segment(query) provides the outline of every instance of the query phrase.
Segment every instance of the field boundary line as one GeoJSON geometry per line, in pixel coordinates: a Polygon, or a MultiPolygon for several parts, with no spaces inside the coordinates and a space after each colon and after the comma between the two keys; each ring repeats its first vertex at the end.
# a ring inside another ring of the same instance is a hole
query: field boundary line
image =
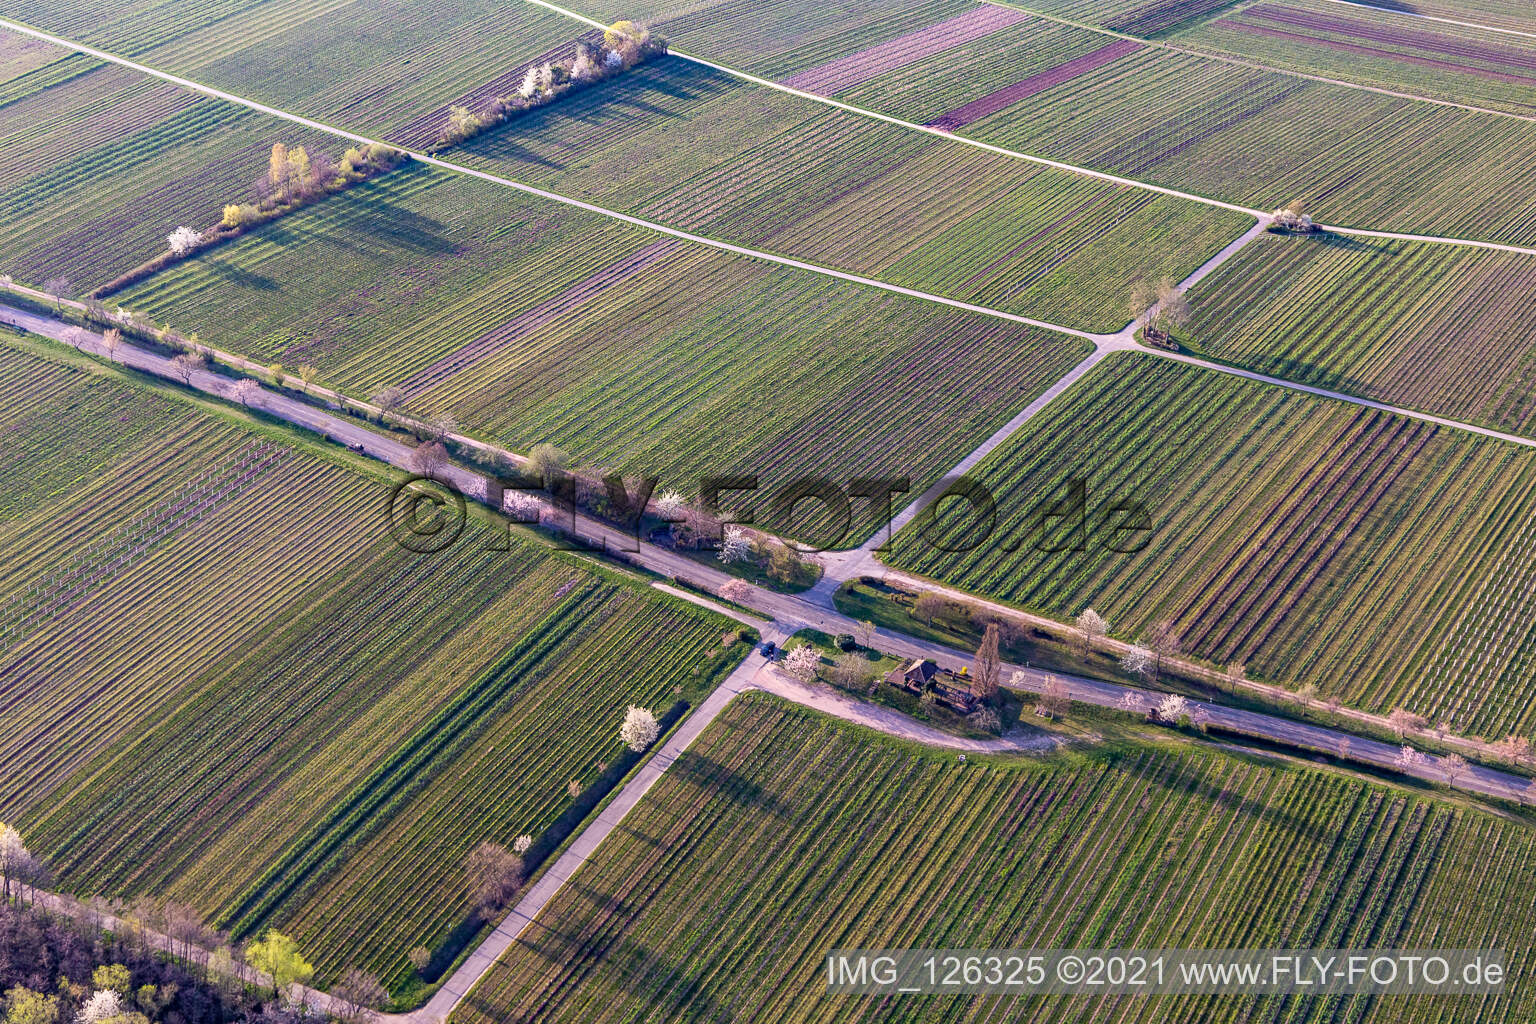
{"type": "Polygon", "coordinates": [[[1235,376],[1259,383],[1281,387],[1328,399],[1341,401],[1382,412],[1430,423],[1438,426],[1470,433],[1530,449],[1536,449],[1536,439],[1521,436],[1391,404],[1271,376],[1180,352],[1167,351],[1132,342],[1121,349],[1200,367],[1206,370],[1235,376]]]}
{"type": "MultiPolygon", "coordinates": [[[[897,514],[885,528],[877,532],[858,547],[847,552],[830,552],[823,556],[832,563],[824,579],[815,588],[827,589],[835,567],[838,584],[870,568],[877,552],[928,505],[942,496],[952,479],[968,472],[1025,426],[1031,420],[1112,352],[1141,349],[1134,339],[1135,322],[1126,326],[1110,341],[1096,345],[1095,351],[1071,369],[952,468],[936,483],[897,514]]],[[[1249,244],[1267,232],[1272,222],[1269,217],[1260,217],[1249,230],[1229,243],[1178,284],[1179,290],[1186,291],[1214,272],[1249,244]]],[[[1146,314],[1149,321],[1156,313],[1158,306],[1154,305],[1146,314]]],[[[1162,354],[1161,350],[1146,348],[1147,353],[1162,354]]]]}
{"type": "MultiPolygon", "coordinates": [[[[738,79],[862,116],[1000,155],[1091,178],[1264,219],[1271,215],[1264,211],[1209,197],[1023,152],[913,122],[778,83],[732,67],[671,48],[668,54],[738,79]]],[[[1296,72],[1288,72],[1244,61],[1177,47],[1051,17],[1029,9],[993,0],[980,0],[993,6],[1002,7],[1152,46],[1161,46],[1187,55],[1244,64],[1258,70],[1274,71],[1327,83],[1376,92],[1406,100],[1417,100],[1518,119],[1536,123],[1536,116],[1515,115],[1349,83],[1296,72]]],[[[1536,247],[1472,239],[1330,225],[1319,225],[1325,230],[1346,234],[1482,248],[1536,256],[1536,247]]],[[[596,28],[604,28],[602,23],[545,0],[524,0],[596,28]]]]}
{"type": "MultiPolygon", "coordinates": [[[[1014,150],[927,126],[785,85],[669,46],[668,54],[683,60],[710,68],[728,76],[855,114],[949,141],[961,143],[997,154],[1128,187],[1157,193],[1259,218],[1265,215],[1262,211],[1216,199],[1014,150]]],[[[593,27],[606,28],[602,23],[545,0],[523,0],[528,3],[543,7],[593,27]]]]}
{"type": "Polygon", "coordinates": [[[1455,26],[1536,39],[1536,32],[1509,28],[1468,21],[1464,21],[1412,11],[1383,7],[1354,0],[1326,0],[1339,5],[1364,9],[1396,16],[1416,18],[1455,26]]]}
{"type": "Polygon", "coordinates": [[[866,277],[685,231],[450,161],[383,140],[375,139],[141,64],[0,17],[0,28],[5,28],[101,59],[200,93],[353,142],[389,147],[425,164],[475,178],[692,243],[897,294],[1095,342],[1110,336],[1048,322],[866,277]]]}
{"type": "MultiPolygon", "coordinates": [[[[1005,0],[977,0],[983,4],[1010,9],[1052,22],[1081,30],[1140,43],[1148,47],[1188,56],[1212,60],[1248,68],[1404,100],[1454,108],[1476,113],[1536,123],[1536,115],[1527,115],[1342,79],[1264,63],[1252,58],[1160,40],[1149,39],[1043,12],[1005,0]]],[[[1329,0],[1351,6],[1366,6],[1345,0],[1329,0]]],[[[1233,12],[1224,12],[1202,24],[1207,24],[1233,12]]]]}
{"type": "MultiPolygon", "coordinates": [[[[380,1015],[382,1021],[415,1024],[439,1024],[447,1019],[504,953],[529,930],[540,912],[562,890],[571,876],[582,866],[663,775],[738,694],[757,687],[754,680],[770,663],[752,651],[650,754],[644,763],[595,818],[591,819],[492,931],[444,982],[423,1006],[409,1013],[380,1015]]],[[[789,633],[775,622],[763,628],[762,639],[781,645],[789,633]]]]}
{"type": "MultiPolygon", "coordinates": [[[[688,716],[610,803],[572,842],[512,911],[424,1006],[408,1013],[378,1016],[395,1024],[439,1024],[534,919],[539,911],[692,741],[736,694],[754,686],[752,682],[767,662],[753,662],[750,655],[688,716]]],[[[1189,705],[1208,714],[1213,726],[1303,750],[1320,750],[1434,782],[1448,782],[1442,759],[1432,755],[1406,768],[1394,766],[1398,747],[1338,730],[1203,700],[1189,705]]],[[[1041,693],[1053,678],[1065,685],[1068,695],[1079,702],[1137,712],[1153,708],[1167,693],[1007,664],[1013,689],[1041,693]]],[[[0,311],[22,328],[63,341],[70,331],[83,331],[85,337],[68,344],[119,365],[174,379],[169,360],[126,342],[117,356],[102,348],[100,335],[50,317],[0,306],[0,311]]],[[[829,605],[812,602],[811,597],[762,592],[759,596],[775,610],[760,635],[775,642],[807,625],[835,632],[853,629],[853,621],[829,605]]],[[[365,434],[358,426],[263,388],[261,402],[246,404],[326,437],[365,434]]],[[[1452,787],[1521,803],[1536,800],[1536,789],[1524,778],[1475,765],[1452,787]]],[[[900,657],[928,657],[949,668],[972,663],[966,652],[881,627],[876,631],[878,647],[900,657]]],[[[889,576],[996,608],[1012,617],[1037,620],[1051,629],[1066,629],[1066,625],[893,570],[889,576]]],[[[411,450],[397,441],[369,434],[368,454],[393,465],[403,463],[411,450]]],[[[451,464],[443,475],[469,495],[484,496],[484,477],[451,464]]],[[[227,400],[221,379],[205,369],[191,375],[191,386],[227,400]]],[[[303,989],[304,1001],[323,1011],[331,1008],[331,997],[314,989],[303,989]]],[[[723,572],[689,562],[692,573],[723,578],[723,572]]],[[[646,541],[639,548],[665,555],[646,541]]],[[[1105,646],[1129,645],[1107,637],[1105,646]]],[[[1354,716],[1363,721],[1375,721],[1363,712],[1354,716]]]]}

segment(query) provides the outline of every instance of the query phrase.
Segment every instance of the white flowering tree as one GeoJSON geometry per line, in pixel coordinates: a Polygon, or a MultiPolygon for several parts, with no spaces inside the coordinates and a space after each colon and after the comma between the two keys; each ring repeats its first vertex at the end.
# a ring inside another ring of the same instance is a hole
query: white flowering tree
{"type": "Polygon", "coordinates": [[[751,540],[746,530],[739,526],[730,526],[725,529],[719,553],[719,557],[722,562],[729,563],[745,562],[751,558],[752,552],[751,540]]]}
{"type": "Polygon", "coordinates": [[[18,830],[0,822],[0,883],[3,883],[4,897],[9,899],[12,893],[12,882],[20,883],[34,876],[39,865],[34,855],[26,848],[18,830]]]}
{"type": "Polygon", "coordinates": [[[81,1005],[75,1017],[77,1024],[96,1024],[122,1015],[124,1011],[120,995],[116,991],[108,989],[99,989],[92,993],[81,1005]]]}
{"type": "Polygon", "coordinates": [[[528,67],[517,93],[525,99],[531,99],[539,89],[539,70],[535,67],[528,67]]]}
{"type": "Polygon", "coordinates": [[[1108,622],[1092,608],[1087,608],[1077,617],[1075,625],[1082,638],[1082,642],[1085,647],[1090,647],[1108,633],[1108,622]]]}
{"type": "Polygon", "coordinates": [[[789,652],[784,663],[786,670],[795,677],[808,682],[815,678],[819,668],[821,660],[819,652],[810,645],[802,645],[789,652]]]}
{"type": "Polygon", "coordinates": [[[250,406],[261,394],[262,389],[256,381],[246,378],[234,384],[231,390],[232,396],[244,406],[250,406]]]}
{"type": "Polygon", "coordinates": [[[617,50],[609,50],[606,54],[603,62],[605,67],[611,71],[616,70],[622,67],[624,63],[624,59],[621,53],[617,50]]]}
{"type": "Polygon", "coordinates": [[[1121,660],[1121,667],[1127,672],[1134,675],[1145,677],[1152,672],[1154,664],[1154,656],[1150,650],[1140,645],[1134,645],[1126,651],[1121,660]]]}
{"type": "Polygon", "coordinates": [[[751,598],[754,588],[744,580],[733,578],[724,583],[719,590],[719,595],[723,598],[738,604],[747,603],[751,598]]]}
{"type": "Polygon", "coordinates": [[[183,256],[193,251],[201,241],[201,234],[188,226],[180,226],[168,235],[168,242],[170,250],[174,255],[183,256]]]}
{"type": "Polygon", "coordinates": [[[536,523],[540,521],[544,507],[543,503],[535,496],[524,491],[514,490],[505,493],[503,500],[504,510],[512,514],[516,521],[524,523],[536,523]]]}
{"type": "Polygon", "coordinates": [[[524,855],[531,848],[533,841],[532,835],[523,834],[516,837],[513,842],[512,847],[513,852],[520,856],[524,855]]]}
{"type": "Polygon", "coordinates": [[[1411,745],[1403,744],[1395,761],[1395,766],[1400,770],[1407,770],[1417,766],[1421,760],[1421,756],[1411,745]]]}
{"type": "Polygon", "coordinates": [[[686,504],[682,495],[677,490],[667,490],[658,497],[652,499],[651,506],[653,514],[662,520],[674,520],[680,518],[686,509],[686,504]]]}
{"type": "Polygon", "coordinates": [[[650,710],[630,705],[620,729],[620,738],[632,751],[639,752],[643,751],[656,741],[659,734],[659,726],[657,720],[650,710]]]}
{"type": "Polygon", "coordinates": [[[1190,704],[1186,698],[1181,695],[1169,693],[1163,696],[1157,707],[1157,715],[1161,720],[1171,723],[1176,723],[1191,712],[1190,704]]]}

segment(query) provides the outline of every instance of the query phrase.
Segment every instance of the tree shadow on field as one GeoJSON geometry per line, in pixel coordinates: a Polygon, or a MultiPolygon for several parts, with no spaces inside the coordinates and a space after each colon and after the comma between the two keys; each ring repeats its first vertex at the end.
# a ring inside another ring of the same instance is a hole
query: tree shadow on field
{"type": "Polygon", "coordinates": [[[1257,800],[1214,784],[1206,775],[1192,768],[1188,761],[1181,758],[1172,766],[1149,771],[1141,776],[1152,786],[1163,789],[1176,796],[1188,797],[1209,802],[1213,813],[1219,808],[1231,808],[1239,819],[1256,819],[1274,826],[1298,840],[1323,845],[1331,844],[1336,837],[1329,830],[1325,820],[1308,820],[1289,810],[1277,807],[1269,801],[1257,800]]]}
{"type": "Polygon", "coordinates": [[[760,810],[780,819],[789,817],[792,808],[757,783],[744,778],[730,768],[711,758],[697,754],[689,754],[678,759],[669,769],[669,773],[679,779],[696,784],[710,791],[711,796],[728,799],[744,807],[760,810]]]}
{"type": "Polygon", "coordinates": [[[1326,231],[1322,231],[1301,237],[1307,243],[1350,252],[1368,252],[1391,253],[1396,251],[1396,246],[1401,246],[1402,242],[1392,243],[1388,240],[1342,234],[1326,231]]]}
{"type": "Polygon", "coordinates": [[[333,210],[334,219],[324,224],[311,226],[303,234],[281,227],[267,235],[270,240],[281,245],[296,243],[307,237],[317,237],[341,249],[366,254],[382,245],[409,249],[428,254],[453,254],[459,247],[445,232],[446,225],[440,221],[404,207],[383,195],[374,195],[350,208],[333,210]],[[356,238],[360,235],[374,241],[374,245],[361,244],[356,238]]]}
{"type": "Polygon", "coordinates": [[[220,283],[250,290],[272,292],[279,290],[279,284],[273,279],[244,267],[239,266],[227,261],[214,260],[203,262],[209,276],[220,283]]]}
{"type": "Polygon", "coordinates": [[[1278,358],[1268,360],[1256,361],[1252,367],[1254,371],[1290,382],[1297,383],[1358,397],[1376,400],[1369,392],[1364,382],[1343,372],[1301,359],[1291,358],[1278,358]]]}
{"type": "Polygon", "coordinates": [[[462,145],[462,151],[488,159],[539,166],[553,170],[563,170],[569,165],[549,155],[551,150],[562,150],[574,157],[582,154],[581,138],[561,140],[559,126],[573,124],[594,128],[617,120],[630,121],[691,119],[691,112],[657,104],[651,97],[665,97],[688,104],[725,92],[728,82],[718,73],[663,57],[656,64],[598,83],[566,99],[530,111],[462,145]],[[540,153],[529,147],[534,139],[544,148],[540,153]],[[693,80],[707,77],[721,80],[717,83],[693,80]]]}
{"type": "MultiPolygon", "coordinates": [[[[546,927],[544,914],[532,924],[515,945],[541,958],[545,964],[531,972],[544,979],[569,972],[584,976],[596,967],[619,990],[634,994],[646,1004],[633,1019],[656,1020],[733,1020],[715,995],[705,991],[711,958],[700,954],[699,946],[716,938],[719,929],[704,927],[683,932],[694,936],[688,947],[662,951],[631,938],[628,927],[613,928],[616,922],[631,923],[645,908],[633,908],[609,894],[582,887],[581,894],[596,911],[594,922],[585,916],[546,927]],[[595,923],[604,924],[600,936],[613,936],[608,942],[591,931],[595,923]]],[[[707,896],[701,893],[688,909],[692,911],[707,910],[707,896]]],[[[490,1019],[504,1018],[505,1008],[485,1007],[490,1019]]]]}

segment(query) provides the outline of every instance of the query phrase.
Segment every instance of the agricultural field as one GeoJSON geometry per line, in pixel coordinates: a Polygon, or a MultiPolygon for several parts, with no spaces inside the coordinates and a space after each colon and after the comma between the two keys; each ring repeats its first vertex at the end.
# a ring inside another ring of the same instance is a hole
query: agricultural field
{"type": "Polygon", "coordinates": [[[1536,329],[1528,303],[1536,280],[1536,257],[1503,252],[1328,235],[1289,239],[1268,234],[1251,244],[1193,290],[1190,299],[1197,316],[1188,333],[1190,347],[1211,357],[1291,380],[1356,394],[1506,431],[1531,435],[1536,429],[1536,329]]]}
{"type": "Polygon", "coordinates": [[[1032,0],[1018,6],[1083,23],[1100,26],[1130,35],[1152,38],[1168,35],[1213,17],[1231,8],[1241,6],[1240,0],[1032,0]]]}
{"type": "Polygon", "coordinates": [[[521,451],[551,440],[584,465],[655,474],[691,493],[700,474],[757,473],[767,488],[807,473],[829,473],[837,479],[883,474],[910,475],[916,493],[1090,351],[1086,342],[672,240],[439,171],[409,165],[178,265],[121,295],[117,300],[256,358],[317,365],[323,379],[365,397],[386,386],[403,386],[416,413],[451,413],[469,430],[521,451]],[[890,401],[915,386],[930,394],[921,404],[890,401]]]}
{"type": "Polygon", "coordinates": [[[251,202],[253,182],[264,173],[274,141],[340,155],[340,143],[297,126],[176,88],[0,29],[0,98],[0,224],[0,271],[36,283],[65,276],[81,294],[166,250],[166,235],[183,223],[202,229],[218,221],[224,203],[251,202]]]}
{"type": "Polygon", "coordinates": [[[1529,617],[1531,561],[1518,555],[1536,511],[1536,453],[1505,442],[1149,357],[1125,354],[1107,360],[972,471],[997,501],[996,529],[951,498],[933,523],[914,523],[896,537],[892,565],[1063,619],[1093,606],[1128,640],[1141,636],[1155,621],[1172,620],[1186,652],[1220,666],[1244,663],[1250,676],[1294,687],[1308,684],[1351,705],[1384,713],[1401,705],[1464,732],[1497,737],[1536,725],[1530,666],[1536,643],[1529,617]],[[1084,515],[1040,523],[1040,509],[1066,501],[1071,479],[1085,481],[1084,515]],[[1116,508],[1139,502],[1147,519],[1116,508]],[[1493,593],[1511,616],[1491,613],[1493,593]]]}
{"type": "Polygon", "coordinates": [[[1316,0],[1288,0],[1284,3],[1260,3],[1246,6],[1178,37],[1179,43],[1226,52],[1305,72],[1528,115],[1536,113],[1536,38],[1490,32],[1316,0]]]}
{"type": "Polygon", "coordinates": [[[812,63],[820,63],[933,23],[976,10],[975,0],[840,0],[835,4],[818,4],[800,0],[646,0],[636,3],[617,4],[612,1],[577,0],[560,6],[606,23],[623,17],[645,22],[681,50],[721,62],[770,79],[778,79],[812,63]]]}
{"type": "Polygon", "coordinates": [[[573,807],[567,784],[590,787],[621,754],[616,727],[629,703],[665,711],[681,699],[695,702],[742,653],[721,643],[728,621],[474,520],[460,543],[431,556],[408,553],[389,538],[382,510],[386,483],[117,377],[48,361],[7,334],[0,348],[0,412],[9,463],[27,498],[6,502],[0,527],[10,558],[0,579],[5,725],[0,731],[0,815],[22,828],[67,892],[170,896],[245,937],[272,925],[296,937],[327,985],[348,964],[374,972],[395,990],[411,983],[406,953],[418,944],[434,951],[439,971],[473,933],[462,861],[478,842],[540,834],[573,807]]]}
{"type": "Polygon", "coordinates": [[[993,144],[1266,211],[1303,198],[1318,218],[1343,225],[1526,244],[1536,241],[1536,225],[1529,213],[1536,196],[1536,123],[1371,93],[1188,53],[1180,53],[1033,17],[931,53],[928,38],[944,43],[955,37],[953,22],[940,22],[892,41],[798,70],[793,79],[809,89],[877,112],[943,128],[993,144]]]}
{"type": "Polygon", "coordinates": [[[1125,326],[1125,298],[1136,279],[1182,278],[1252,223],[1244,215],[1042,167],[832,109],[808,100],[764,89],[674,58],[658,62],[521,117],[453,151],[456,160],[591,202],[719,239],[1079,329],[1110,333],[1125,326]]]}
{"type": "Polygon", "coordinates": [[[1533,841],[1526,825],[1317,769],[1203,749],[1133,746],[1041,761],[971,761],[900,747],[761,695],[737,698],[576,874],[453,1014],[455,1024],[530,1020],[583,1022],[719,1019],[853,1021],[1364,1021],[1396,1024],[1525,1019],[1532,1011],[1529,953],[1533,841]],[[1510,949],[1510,986],[1501,997],[1454,999],[1353,998],[1264,1000],[1257,997],[899,998],[828,997],[824,963],[829,948],[1474,948],[1510,949]]]}
{"type": "Polygon", "coordinates": [[[583,30],[580,24],[531,4],[470,0],[340,0],[225,0],[212,4],[168,4],[145,0],[126,3],[68,0],[28,0],[7,7],[10,18],[267,104],[361,132],[389,136],[404,144],[430,145],[446,116],[448,106],[480,95],[510,92],[528,65],[567,54],[583,30]]]}

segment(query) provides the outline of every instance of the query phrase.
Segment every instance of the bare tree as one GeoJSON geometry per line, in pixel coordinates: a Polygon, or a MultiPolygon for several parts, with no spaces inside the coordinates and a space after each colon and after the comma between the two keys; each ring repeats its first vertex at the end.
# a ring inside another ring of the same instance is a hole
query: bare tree
{"type": "Polygon", "coordinates": [[[875,673],[866,657],[862,654],[850,651],[838,654],[833,658],[832,680],[840,687],[850,690],[867,689],[875,673]]]}
{"type": "Polygon", "coordinates": [[[122,335],[120,330],[116,328],[110,328],[102,333],[102,344],[107,353],[109,361],[116,361],[116,355],[122,344],[122,335]]]}
{"type": "Polygon", "coordinates": [[[459,425],[455,417],[450,414],[443,413],[432,417],[425,422],[423,429],[425,436],[440,443],[444,442],[459,429],[459,425]]]}
{"type": "Polygon", "coordinates": [[[423,972],[430,963],[432,958],[431,950],[423,946],[415,946],[408,952],[407,957],[413,968],[419,973],[423,972]]]}
{"type": "Polygon", "coordinates": [[[1070,708],[1071,701],[1066,687],[1060,679],[1048,673],[1038,706],[1049,716],[1053,718],[1065,717],[1070,708]]]}
{"type": "Polygon", "coordinates": [[[947,603],[941,595],[931,592],[926,592],[918,596],[911,611],[914,616],[923,620],[925,625],[932,626],[934,616],[943,611],[947,603]]]}
{"type": "Polygon", "coordinates": [[[982,641],[975,658],[975,677],[971,688],[974,695],[987,703],[996,705],[998,701],[1001,681],[1000,634],[995,624],[989,624],[984,632],[982,641]]]}
{"type": "Polygon", "coordinates": [[[1497,757],[1512,765],[1519,765],[1530,755],[1531,743],[1528,738],[1512,733],[1507,735],[1505,739],[1492,744],[1493,751],[1497,757]]]}
{"type": "Polygon", "coordinates": [[[1396,708],[1389,714],[1387,720],[1389,727],[1398,740],[1402,740],[1407,733],[1422,730],[1427,724],[1426,720],[1421,716],[1402,708],[1396,708]]]}
{"type": "Polygon", "coordinates": [[[420,445],[413,449],[408,460],[408,467],[412,472],[428,478],[435,478],[448,463],[447,451],[441,443],[432,441],[420,445]]]}
{"type": "Polygon", "coordinates": [[[343,1004],[343,1012],[337,1016],[346,1024],[354,1024],[371,1019],[373,1012],[382,1009],[388,1000],[388,993],[376,976],[350,966],[330,990],[331,995],[343,1004]]]}
{"type": "Polygon", "coordinates": [[[854,635],[859,646],[867,650],[873,649],[877,631],[874,622],[866,620],[861,620],[854,629],[854,635]]]}
{"type": "Polygon", "coordinates": [[[1466,758],[1460,754],[1453,752],[1442,758],[1441,766],[1450,785],[1454,787],[1458,782],[1466,777],[1470,770],[1470,765],[1466,758]]]}
{"type": "Polygon", "coordinates": [[[1132,319],[1133,329],[1144,329],[1148,324],[1148,319],[1156,299],[1156,293],[1152,285],[1144,279],[1139,279],[1132,287],[1128,298],[1127,307],[1132,319]]]}
{"type": "Polygon", "coordinates": [[[522,884],[524,865],[522,859],[507,849],[493,842],[487,841],[478,845],[467,857],[464,864],[464,871],[470,894],[481,917],[488,919],[506,908],[517,894],[522,884]]]}
{"type": "Polygon", "coordinates": [[[1158,284],[1157,295],[1157,311],[1155,329],[1165,337],[1169,337],[1175,330],[1187,327],[1194,317],[1186,296],[1173,280],[1165,278],[1158,284]]]}
{"type": "Polygon", "coordinates": [[[74,288],[70,279],[66,276],[58,275],[45,280],[42,286],[42,290],[54,299],[55,310],[56,314],[62,311],[62,304],[65,299],[72,297],[74,288]]]}
{"type": "Polygon", "coordinates": [[[1181,652],[1181,639],[1171,620],[1165,619],[1154,624],[1144,640],[1144,644],[1154,657],[1153,670],[1154,679],[1160,678],[1164,661],[1178,657],[1181,652]]]}
{"type": "Polygon", "coordinates": [[[405,405],[407,396],[403,389],[397,386],[391,386],[383,389],[373,396],[372,402],[380,411],[380,422],[399,411],[405,405]]]}
{"type": "Polygon", "coordinates": [[[173,369],[182,380],[185,385],[190,386],[192,377],[196,373],[206,368],[206,360],[201,354],[191,353],[184,353],[174,357],[171,361],[173,369]]]}

